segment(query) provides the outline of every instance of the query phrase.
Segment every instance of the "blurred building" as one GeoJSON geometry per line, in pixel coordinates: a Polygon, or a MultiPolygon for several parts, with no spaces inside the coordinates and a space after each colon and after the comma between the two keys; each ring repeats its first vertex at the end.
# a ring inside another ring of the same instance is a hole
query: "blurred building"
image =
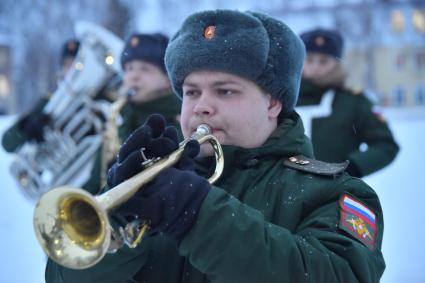
{"type": "Polygon", "coordinates": [[[362,48],[353,44],[352,48],[346,53],[346,64],[349,68],[350,73],[349,84],[355,88],[370,88],[376,91],[381,104],[399,106],[421,105],[425,104],[425,3],[408,3],[381,3],[376,9],[372,9],[372,18],[377,19],[375,25],[375,37],[370,48],[362,48]],[[373,73],[372,77],[366,76],[373,73]],[[373,60],[372,64],[369,60],[373,60]]]}
{"type": "Polygon", "coordinates": [[[376,60],[376,87],[384,94],[383,98],[385,103],[393,105],[410,105],[425,104],[425,1],[420,5],[402,6],[398,4],[390,6],[386,9],[388,24],[386,31],[392,39],[387,44],[383,43],[375,48],[376,60]]]}
{"type": "Polygon", "coordinates": [[[381,105],[402,106],[425,105],[425,1],[392,0],[380,1],[323,1],[307,0],[301,5],[289,5],[279,10],[272,10],[268,12],[281,18],[298,32],[317,27],[334,28],[340,30],[344,36],[346,44],[344,61],[349,77],[347,82],[348,86],[356,90],[366,89],[381,105]]]}
{"type": "Polygon", "coordinates": [[[132,16],[126,5],[122,3],[126,0],[87,1],[83,0],[61,1],[43,1],[21,0],[17,6],[15,0],[1,0],[0,5],[0,108],[6,108],[8,114],[21,113],[32,109],[39,99],[54,92],[57,87],[58,74],[61,68],[60,53],[63,43],[67,40],[74,37],[74,24],[79,21],[88,21],[102,26],[121,37],[128,33],[129,22],[132,16]]]}

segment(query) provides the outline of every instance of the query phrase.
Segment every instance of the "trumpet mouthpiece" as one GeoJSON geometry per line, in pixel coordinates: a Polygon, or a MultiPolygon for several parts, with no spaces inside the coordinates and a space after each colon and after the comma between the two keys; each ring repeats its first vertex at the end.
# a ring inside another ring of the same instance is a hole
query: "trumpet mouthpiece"
{"type": "Polygon", "coordinates": [[[202,124],[197,127],[197,131],[195,131],[199,134],[206,135],[211,133],[211,129],[209,125],[205,124],[202,124]]]}
{"type": "Polygon", "coordinates": [[[133,88],[130,88],[127,93],[127,98],[130,98],[136,95],[137,91],[133,88]]]}
{"type": "Polygon", "coordinates": [[[182,142],[182,144],[187,144],[185,143],[191,139],[193,139],[198,140],[204,136],[210,135],[212,131],[211,130],[210,126],[206,124],[200,124],[197,128],[195,132],[189,138],[182,142]]]}

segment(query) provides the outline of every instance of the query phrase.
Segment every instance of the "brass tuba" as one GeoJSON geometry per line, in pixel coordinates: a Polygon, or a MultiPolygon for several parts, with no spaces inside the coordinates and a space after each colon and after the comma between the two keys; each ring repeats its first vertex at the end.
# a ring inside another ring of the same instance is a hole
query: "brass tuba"
{"type": "MultiPolygon", "coordinates": [[[[65,186],[51,190],[42,196],[36,206],[34,214],[34,227],[37,238],[44,250],[52,260],[65,267],[75,269],[83,269],[93,266],[102,259],[107,252],[115,249],[113,241],[117,234],[111,228],[108,218],[108,213],[112,208],[116,207],[130,199],[138,190],[142,186],[146,184],[157,176],[162,170],[175,164],[179,160],[185,145],[189,139],[194,139],[201,143],[208,142],[213,147],[216,160],[215,172],[209,179],[210,184],[214,182],[220,177],[223,170],[224,164],[222,149],[217,139],[212,135],[208,125],[201,124],[193,136],[181,143],[178,149],[166,157],[152,159],[145,163],[145,169],[136,175],[101,195],[94,196],[81,189],[65,186]]],[[[130,243],[124,240],[130,247],[136,247],[146,229],[145,225],[136,230],[135,236],[130,243]]]]}
{"type": "Polygon", "coordinates": [[[113,83],[119,75],[120,71],[119,57],[124,45],[122,40],[102,27],[86,22],[78,22],[75,27],[75,33],[81,42],[80,47],[71,69],[53,94],[43,110],[44,113],[50,115],[52,121],[45,129],[44,137],[45,141],[40,143],[27,142],[19,150],[10,168],[12,175],[26,194],[32,198],[38,199],[44,192],[61,185],[81,186],[87,181],[94,162],[96,152],[101,145],[104,122],[108,117],[109,103],[105,101],[94,101],[95,95],[103,88],[113,83]]]}

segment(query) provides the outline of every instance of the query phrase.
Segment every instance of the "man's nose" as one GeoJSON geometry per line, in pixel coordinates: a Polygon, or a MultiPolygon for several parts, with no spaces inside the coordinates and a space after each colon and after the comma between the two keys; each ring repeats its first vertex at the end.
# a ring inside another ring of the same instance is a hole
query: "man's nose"
{"type": "Polygon", "coordinates": [[[215,111],[214,109],[213,101],[211,95],[208,93],[202,93],[199,97],[194,108],[194,112],[198,115],[202,115],[203,116],[207,115],[208,116],[213,115],[215,111]]]}
{"type": "Polygon", "coordinates": [[[136,73],[132,73],[134,74],[131,74],[130,79],[131,82],[135,83],[139,81],[141,79],[142,79],[143,76],[136,73]]]}
{"type": "Polygon", "coordinates": [[[310,63],[309,65],[305,66],[303,72],[304,70],[304,75],[309,75],[307,76],[315,75],[318,71],[320,68],[317,63],[310,63]]]}

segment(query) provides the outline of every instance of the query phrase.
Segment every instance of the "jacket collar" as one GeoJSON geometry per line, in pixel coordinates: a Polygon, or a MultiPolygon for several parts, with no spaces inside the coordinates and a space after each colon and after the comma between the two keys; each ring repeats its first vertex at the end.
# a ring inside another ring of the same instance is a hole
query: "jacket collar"
{"type": "MultiPolygon", "coordinates": [[[[235,146],[222,146],[224,155],[224,172],[230,172],[232,168],[240,168],[253,167],[263,160],[288,158],[292,156],[301,155],[313,157],[313,149],[310,141],[304,134],[304,129],[301,119],[297,113],[293,112],[281,121],[275,131],[270,136],[264,145],[256,148],[247,149],[235,146]]],[[[210,171],[211,165],[213,162],[213,158],[207,158],[199,161],[200,171],[210,171]]]]}

